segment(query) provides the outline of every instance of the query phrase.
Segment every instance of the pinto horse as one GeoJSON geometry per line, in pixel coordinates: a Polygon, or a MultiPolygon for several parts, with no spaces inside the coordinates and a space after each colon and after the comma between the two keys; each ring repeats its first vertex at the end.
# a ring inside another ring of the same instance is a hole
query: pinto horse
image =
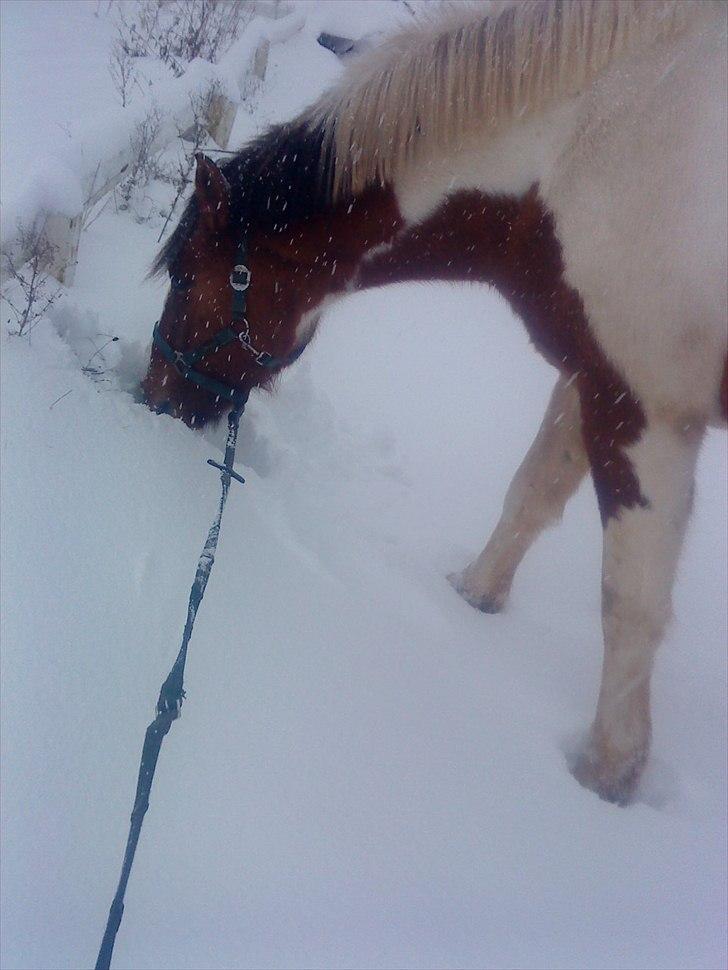
{"type": "Polygon", "coordinates": [[[152,269],[172,278],[143,387],[148,404],[198,428],[265,383],[306,347],[328,302],[354,290],[407,280],[477,281],[493,286],[509,301],[537,348],[560,373],[540,430],[509,488],[500,521],[480,556],[450,581],[469,604],[487,613],[503,610],[517,566],[543,528],[556,520],[588,470],[593,479],[603,524],[603,671],[595,722],[572,772],[581,783],[612,802],[629,802],[648,756],[651,729],[649,685],[653,658],[670,615],[671,589],[691,507],[695,464],[706,425],[725,422],[727,408],[726,3],[663,0],[524,0],[520,3],[461,9],[393,37],[351,67],[338,84],[299,118],[268,131],[221,167],[198,155],[194,196],[152,269]],[[232,311],[234,290],[247,288],[244,320],[232,311]]]}

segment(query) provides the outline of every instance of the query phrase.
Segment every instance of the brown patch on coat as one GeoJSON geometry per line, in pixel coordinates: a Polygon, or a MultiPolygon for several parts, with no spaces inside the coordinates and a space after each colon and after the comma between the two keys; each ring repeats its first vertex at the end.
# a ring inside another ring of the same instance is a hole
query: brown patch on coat
{"type": "Polygon", "coordinates": [[[535,347],[566,376],[577,381],[582,411],[582,428],[603,521],[619,513],[620,508],[646,505],[638,479],[624,448],[637,441],[646,423],[641,404],[604,354],[592,334],[580,295],[565,282],[563,258],[552,215],[546,210],[535,187],[523,196],[485,196],[476,191],[461,191],[449,197],[429,218],[399,235],[390,249],[365,261],[357,281],[361,288],[406,280],[476,281],[491,284],[504,296],[524,322],[535,347]]]}

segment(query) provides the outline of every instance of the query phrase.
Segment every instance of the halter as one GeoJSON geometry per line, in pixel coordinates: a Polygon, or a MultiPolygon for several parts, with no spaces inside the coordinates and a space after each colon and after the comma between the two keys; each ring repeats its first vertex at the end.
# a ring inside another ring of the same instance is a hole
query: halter
{"type": "MultiPolygon", "coordinates": [[[[161,334],[160,322],[156,322],[153,333],[153,341],[164,357],[184,379],[188,380],[218,397],[231,401],[234,407],[242,409],[247,401],[248,392],[240,390],[195,369],[195,365],[203,358],[236,341],[252,355],[256,364],[271,371],[292,364],[302,353],[305,348],[305,343],[285,357],[275,357],[264,351],[259,351],[251,342],[246,312],[246,292],[251,282],[251,273],[245,263],[247,253],[244,239],[238,246],[233,269],[230,275],[230,284],[233,291],[232,310],[233,326],[225,327],[199,347],[185,353],[174,350],[161,334]]],[[[188,289],[192,284],[172,275],[171,286],[176,290],[188,289]]]]}

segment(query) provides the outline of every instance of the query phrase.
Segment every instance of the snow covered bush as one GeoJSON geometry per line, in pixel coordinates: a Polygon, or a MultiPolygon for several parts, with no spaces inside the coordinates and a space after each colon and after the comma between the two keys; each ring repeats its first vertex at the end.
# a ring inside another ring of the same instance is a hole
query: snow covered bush
{"type": "Polygon", "coordinates": [[[51,285],[48,269],[54,258],[55,248],[48,240],[41,225],[35,224],[29,227],[20,224],[17,235],[18,245],[15,255],[9,249],[2,252],[2,270],[4,285],[2,298],[12,314],[6,321],[10,333],[19,336],[29,336],[33,328],[58,298],[61,292],[60,287],[51,285]],[[23,258],[18,258],[17,253],[21,253],[23,258]]]}
{"type": "Polygon", "coordinates": [[[139,207],[143,193],[143,189],[149,182],[163,174],[159,161],[160,151],[155,145],[161,126],[160,110],[153,104],[146,116],[137,124],[131,137],[132,151],[132,161],[128,175],[120,185],[119,193],[121,200],[118,208],[123,209],[133,208],[138,217],[143,217],[139,207]]]}
{"type": "Polygon", "coordinates": [[[208,145],[209,137],[205,124],[210,114],[213,102],[220,92],[219,85],[213,82],[206,90],[190,97],[192,123],[183,130],[178,130],[178,140],[169,145],[161,145],[159,137],[162,125],[162,114],[156,103],[151,102],[148,112],[136,126],[131,136],[131,162],[128,173],[119,186],[117,208],[123,211],[130,210],[139,222],[147,221],[157,215],[170,219],[180,197],[190,182],[195,153],[208,145]],[[175,195],[171,207],[156,201],[157,194],[145,191],[154,180],[174,187],[175,195]]]}
{"type": "Polygon", "coordinates": [[[197,57],[214,63],[226,52],[253,16],[253,4],[246,0],[142,0],[131,5],[117,1],[116,6],[117,35],[115,59],[119,70],[119,60],[150,57],[160,59],[177,78],[183,74],[187,65],[197,57]]]}
{"type": "Polygon", "coordinates": [[[117,35],[112,44],[109,60],[109,72],[115,89],[120,99],[122,107],[126,108],[131,99],[131,90],[134,85],[139,83],[136,70],[134,64],[134,60],[121,36],[117,35]]]}
{"type": "Polygon", "coordinates": [[[204,146],[208,138],[205,128],[220,90],[214,83],[206,90],[191,97],[193,123],[178,132],[179,142],[172,151],[161,145],[159,137],[163,120],[160,108],[152,97],[153,80],[168,71],[180,78],[193,60],[199,59],[214,62],[224,55],[253,17],[255,4],[248,0],[114,0],[108,8],[116,23],[116,34],[112,42],[108,67],[114,88],[124,109],[136,98],[149,102],[147,112],[135,127],[131,137],[132,160],[128,172],[118,188],[116,203],[118,209],[131,211],[138,222],[148,221],[156,215],[169,216],[188,183],[194,153],[204,146]],[[172,207],[160,207],[146,187],[155,180],[172,185],[177,192],[172,207]]]}

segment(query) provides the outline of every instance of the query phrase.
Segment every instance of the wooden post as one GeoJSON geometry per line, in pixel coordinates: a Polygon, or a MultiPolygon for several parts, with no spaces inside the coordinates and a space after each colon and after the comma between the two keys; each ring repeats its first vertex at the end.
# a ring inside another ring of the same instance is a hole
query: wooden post
{"type": "Polygon", "coordinates": [[[268,63],[270,48],[270,40],[263,38],[257,46],[253,59],[252,66],[252,74],[260,84],[265,79],[268,63]]]}
{"type": "Polygon", "coordinates": [[[205,123],[205,127],[218,146],[222,149],[227,149],[230,136],[237,112],[237,106],[224,95],[216,92],[210,99],[209,106],[205,123]]]}
{"type": "Polygon", "coordinates": [[[46,218],[42,233],[52,248],[52,253],[49,264],[45,267],[48,273],[60,283],[66,286],[71,286],[74,280],[78,256],[78,251],[83,220],[83,212],[72,218],[58,213],[51,213],[46,218]]]}
{"type": "MultiPolygon", "coordinates": [[[[220,148],[224,149],[228,147],[229,140],[237,113],[238,105],[232,102],[223,94],[218,91],[210,99],[205,124],[205,128],[220,148]]],[[[246,91],[246,96],[258,88],[265,78],[269,61],[270,41],[264,37],[258,44],[252,59],[246,91]]]]}

